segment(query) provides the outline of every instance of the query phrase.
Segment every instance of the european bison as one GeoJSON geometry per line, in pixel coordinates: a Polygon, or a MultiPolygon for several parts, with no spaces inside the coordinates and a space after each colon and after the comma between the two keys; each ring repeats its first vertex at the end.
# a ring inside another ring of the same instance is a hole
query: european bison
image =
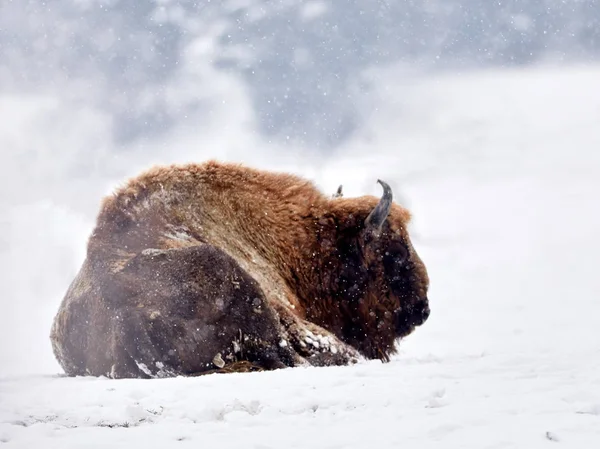
{"type": "Polygon", "coordinates": [[[396,350],[396,340],[406,336],[429,318],[427,271],[411,244],[406,228],[410,212],[392,202],[392,190],[383,180],[383,197],[342,198],[341,189],[332,197],[322,195],[311,182],[298,177],[212,161],[201,164],[176,165],[154,168],[133,179],[104,201],[88,243],[86,260],[68,290],[53,323],[51,338],[55,355],[68,375],[102,375],[114,378],[194,375],[218,371],[266,370],[307,364],[320,366],[350,364],[361,357],[386,361],[396,350]]]}

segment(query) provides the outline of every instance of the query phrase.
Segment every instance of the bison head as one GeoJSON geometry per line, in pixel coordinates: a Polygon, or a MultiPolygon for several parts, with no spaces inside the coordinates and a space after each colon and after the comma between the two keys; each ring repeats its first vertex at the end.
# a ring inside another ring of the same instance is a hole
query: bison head
{"type": "MultiPolygon", "coordinates": [[[[346,341],[357,348],[367,357],[388,360],[390,354],[394,353],[396,340],[408,335],[418,326],[426,321],[430,313],[427,294],[429,281],[426,269],[411,243],[407,229],[409,214],[406,210],[394,203],[390,186],[382,181],[378,181],[383,187],[383,196],[378,200],[372,197],[349,199],[337,199],[333,220],[335,228],[331,254],[327,261],[328,266],[336,268],[330,277],[323,282],[328,286],[337,305],[338,314],[337,333],[346,341]]],[[[332,273],[325,267],[324,272],[332,273]]]]}

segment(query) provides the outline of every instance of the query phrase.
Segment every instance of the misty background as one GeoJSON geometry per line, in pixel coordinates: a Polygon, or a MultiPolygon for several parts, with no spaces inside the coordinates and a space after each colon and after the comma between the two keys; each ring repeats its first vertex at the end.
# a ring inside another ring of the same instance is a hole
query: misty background
{"type": "Polygon", "coordinates": [[[560,345],[560,320],[586,320],[584,310],[600,290],[593,269],[599,244],[589,240],[600,224],[596,208],[600,154],[600,0],[512,0],[348,1],[237,1],[0,0],[0,271],[2,278],[0,289],[0,373],[59,372],[47,340],[53,315],[82,261],[101,198],[128,177],[156,163],[204,161],[209,158],[240,161],[264,168],[292,171],[311,178],[330,194],[342,183],[346,195],[379,194],[376,178],[389,179],[398,200],[414,211],[414,242],[433,274],[431,331],[423,328],[422,346],[453,349],[468,341],[493,344],[501,339],[537,335],[536,344],[560,345]],[[558,313],[531,326],[527,302],[547,282],[557,283],[530,308],[544,307],[558,313]],[[508,331],[496,318],[499,307],[515,318],[508,331]],[[478,320],[456,311],[458,306],[467,308],[478,320]]]}

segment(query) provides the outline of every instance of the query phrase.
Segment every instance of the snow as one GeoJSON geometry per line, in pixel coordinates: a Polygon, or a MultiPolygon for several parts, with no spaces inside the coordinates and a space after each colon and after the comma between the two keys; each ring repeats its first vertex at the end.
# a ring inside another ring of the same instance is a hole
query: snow
{"type": "MultiPolygon", "coordinates": [[[[355,448],[372,447],[546,448],[556,445],[572,448],[600,448],[600,277],[595,273],[600,252],[598,198],[600,191],[600,66],[548,67],[524,69],[478,71],[412,78],[396,66],[370,72],[376,106],[352,139],[328,156],[278,154],[277,144],[264,142],[249,129],[242,95],[242,112],[224,123],[240,132],[226,133],[226,159],[240,159],[259,167],[290,170],[313,178],[329,195],[343,183],[345,196],[380,193],[376,180],[385,179],[414,215],[412,238],[431,275],[431,318],[402,343],[400,352],[389,363],[363,362],[351,367],[287,369],[282,371],[148,380],[120,380],[63,377],[52,355],[48,337],[51,320],[61,298],[83,258],[85,242],[104,190],[121,179],[99,167],[77,193],[59,170],[65,161],[82,161],[85,156],[70,151],[95,134],[94,121],[105,127],[105,118],[93,111],[82,118],[60,101],[56,110],[33,99],[13,114],[11,130],[0,129],[0,144],[18,140],[38,153],[40,138],[51,114],[57,114],[60,123],[72,117],[86,125],[68,136],[62,151],[56,134],[51,135],[55,159],[45,155],[36,167],[44,178],[38,184],[53,186],[46,202],[10,200],[7,209],[7,228],[2,231],[0,267],[5,276],[0,305],[5,324],[0,329],[0,446],[8,448],[157,447],[355,448]],[[254,154],[244,148],[262,148],[254,154]],[[46,159],[54,163],[44,171],[46,159]]],[[[156,161],[201,160],[222,154],[206,145],[192,154],[199,137],[185,127],[121,160],[132,175],[142,166],[156,161]],[[174,153],[167,156],[161,151],[168,144],[174,153]]],[[[219,137],[215,130],[206,139],[218,149],[219,137]]],[[[7,170],[3,190],[15,179],[7,170]]],[[[41,194],[33,185],[26,198],[41,194]]],[[[233,105],[241,94],[238,88],[230,99],[233,105]]],[[[316,336],[310,344],[324,344],[316,336]]]]}
{"type": "Polygon", "coordinates": [[[0,439],[8,442],[7,447],[42,447],[46,448],[85,447],[125,447],[133,442],[146,447],[222,447],[305,448],[390,447],[468,447],[479,448],[546,447],[549,435],[570,447],[590,448],[600,440],[600,387],[598,358],[591,358],[585,370],[581,363],[589,354],[573,351],[558,359],[549,354],[456,356],[403,356],[386,365],[374,362],[344,368],[306,368],[264,373],[213,375],[201,378],[144,380],[71,379],[50,376],[4,380],[0,385],[4,407],[0,429],[0,439]]]}

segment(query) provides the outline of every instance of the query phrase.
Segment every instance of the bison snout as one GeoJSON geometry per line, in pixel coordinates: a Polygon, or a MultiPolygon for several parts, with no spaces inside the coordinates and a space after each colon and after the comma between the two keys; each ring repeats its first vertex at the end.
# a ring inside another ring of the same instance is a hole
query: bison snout
{"type": "Polygon", "coordinates": [[[396,317],[396,333],[399,338],[405,337],[414,331],[415,328],[425,323],[430,314],[430,310],[427,298],[408,305],[398,310],[396,317]]]}
{"type": "Polygon", "coordinates": [[[427,299],[418,301],[413,307],[412,314],[412,325],[419,326],[426,322],[427,319],[429,318],[430,312],[429,304],[427,299]]]}
{"type": "Polygon", "coordinates": [[[422,315],[423,323],[429,318],[430,314],[430,308],[428,302],[429,301],[424,301],[424,306],[421,313],[422,315]]]}

